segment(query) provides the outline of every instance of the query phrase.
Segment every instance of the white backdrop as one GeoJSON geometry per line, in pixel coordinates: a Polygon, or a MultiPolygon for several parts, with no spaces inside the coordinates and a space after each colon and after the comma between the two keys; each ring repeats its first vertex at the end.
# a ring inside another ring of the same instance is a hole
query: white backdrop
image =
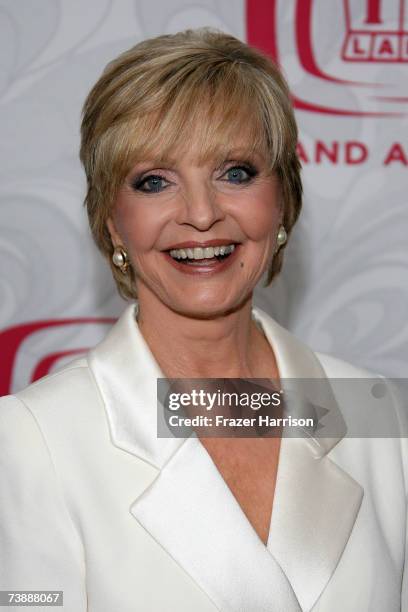
{"type": "Polygon", "coordinates": [[[211,25],[256,44],[279,56],[296,100],[304,172],[305,198],[303,212],[286,252],[283,272],[270,288],[256,290],[255,302],[315,349],[324,351],[388,376],[405,377],[408,352],[408,232],[407,179],[408,41],[401,34],[385,39],[381,31],[400,28],[395,15],[401,15],[399,0],[367,1],[347,0],[252,0],[86,0],[0,0],[0,176],[0,262],[0,324],[1,394],[15,390],[97,342],[105,334],[111,321],[98,320],[103,317],[117,318],[126,305],[118,296],[106,264],[93,246],[82,205],[85,182],[78,159],[80,111],[84,98],[106,63],[123,50],[145,38],[190,27],[211,25]]]}

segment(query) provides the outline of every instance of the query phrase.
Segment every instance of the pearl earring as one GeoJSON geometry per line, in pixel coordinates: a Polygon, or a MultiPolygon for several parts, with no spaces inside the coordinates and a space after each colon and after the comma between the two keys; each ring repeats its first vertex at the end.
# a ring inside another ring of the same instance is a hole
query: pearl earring
{"type": "Polygon", "coordinates": [[[129,265],[129,261],[127,253],[125,249],[121,246],[117,246],[114,250],[112,257],[112,261],[114,265],[120,269],[123,274],[127,272],[129,265]]]}
{"type": "Polygon", "coordinates": [[[276,240],[277,250],[284,244],[286,243],[287,239],[287,233],[284,226],[282,225],[281,225],[278,232],[276,240]]]}

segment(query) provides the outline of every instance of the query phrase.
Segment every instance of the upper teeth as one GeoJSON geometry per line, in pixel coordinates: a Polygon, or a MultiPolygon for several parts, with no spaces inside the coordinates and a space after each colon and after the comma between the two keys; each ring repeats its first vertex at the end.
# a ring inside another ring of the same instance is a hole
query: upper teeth
{"type": "Polygon", "coordinates": [[[178,259],[186,259],[184,258],[197,259],[212,258],[215,256],[228,254],[233,252],[235,248],[234,243],[229,245],[225,245],[213,247],[204,247],[206,248],[198,247],[192,248],[176,249],[170,250],[170,254],[173,258],[178,259]]]}

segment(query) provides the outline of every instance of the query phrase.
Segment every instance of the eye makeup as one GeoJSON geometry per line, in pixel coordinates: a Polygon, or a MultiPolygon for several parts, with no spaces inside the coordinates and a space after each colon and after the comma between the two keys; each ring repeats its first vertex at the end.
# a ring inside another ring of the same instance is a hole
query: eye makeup
{"type": "MultiPolygon", "coordinates": [[[[132,189],[137,192],[146,194],[162,192],[171,182],[163,173],[167,171],[174,171],[173,169],[160,167],[149,170],[144,170],[138,173],[130,179],[129,183],[132,189]],[[162,188],[158,189],[143,189],[143,185],[148,181],[156,180],[156,186],[161,180],[162,188]],[[164,186],[163,183],[168,183],[164,186]]],[[[222,179],[223,176],[232,170],[242,170],[249,176],[238,182],[224,180],[224,182],[243,186],[251,182],[253,178],[259,174],[259,171],[252,161],[248,160],[229,159],[224,161],[214,169],[218,172],[223,172],[217,179],[222,179]]]]}
{"type": "Polygon", "coordinates": [[[248,174],[251,179],[260,173],[253,163],[247,160],[241,161],[243,160],[229,160],[226,162],[224,162],[220,168],[220,170],[224,170],[224,174],[234,169],[238,169],[243,170],[248,174]]]}
{"type": "Polygon", "coordinates": [[[158,181],[163,181],[169,183],[169,182],[165,177],[160,174],[160,171],[155,171],[153,172],[144,172],[138,175],[131,180],[131,186],[134,191],[145,193],[158,193],[154,190],[150,190],[142,189],[143,185],[149,180],[155,179],[158,181]]]}

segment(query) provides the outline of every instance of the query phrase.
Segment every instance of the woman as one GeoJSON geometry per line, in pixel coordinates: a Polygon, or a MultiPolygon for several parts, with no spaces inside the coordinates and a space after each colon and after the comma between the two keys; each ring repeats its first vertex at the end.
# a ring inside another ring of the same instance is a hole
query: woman
{"type": "MultiPolygon", "coordinates": [[[[331,437],[241,436],[158,437],[156,418],[156,379],[217,378],[283,380],[369,377],[369,373],[326,355],[316,354],[251,303],[254,287],[265,272],[268,284],[280,271],[285,245],[301,209],[300,167],[296,152],[297,131],[286,82],[268,58],[231,36],[203,28],[143,41],[109,64],[87,98],[83,116],[81,157],[89,183],[86,202],[93,238],[110,263],[120,294],[132,301],[104,340],[84,357],[1,402],[1,589],[64,590],[64,609],[70,612],[271,611],[389,612],[408,609],[408,585],[404,569],[407,505],[406,440],[347,439],[343,425],[358,406],[328,393],[323,404],[337,430],[331,437]]],[[[400,405],[393,399],[390,420],[404,417],[400,405]]]]}

